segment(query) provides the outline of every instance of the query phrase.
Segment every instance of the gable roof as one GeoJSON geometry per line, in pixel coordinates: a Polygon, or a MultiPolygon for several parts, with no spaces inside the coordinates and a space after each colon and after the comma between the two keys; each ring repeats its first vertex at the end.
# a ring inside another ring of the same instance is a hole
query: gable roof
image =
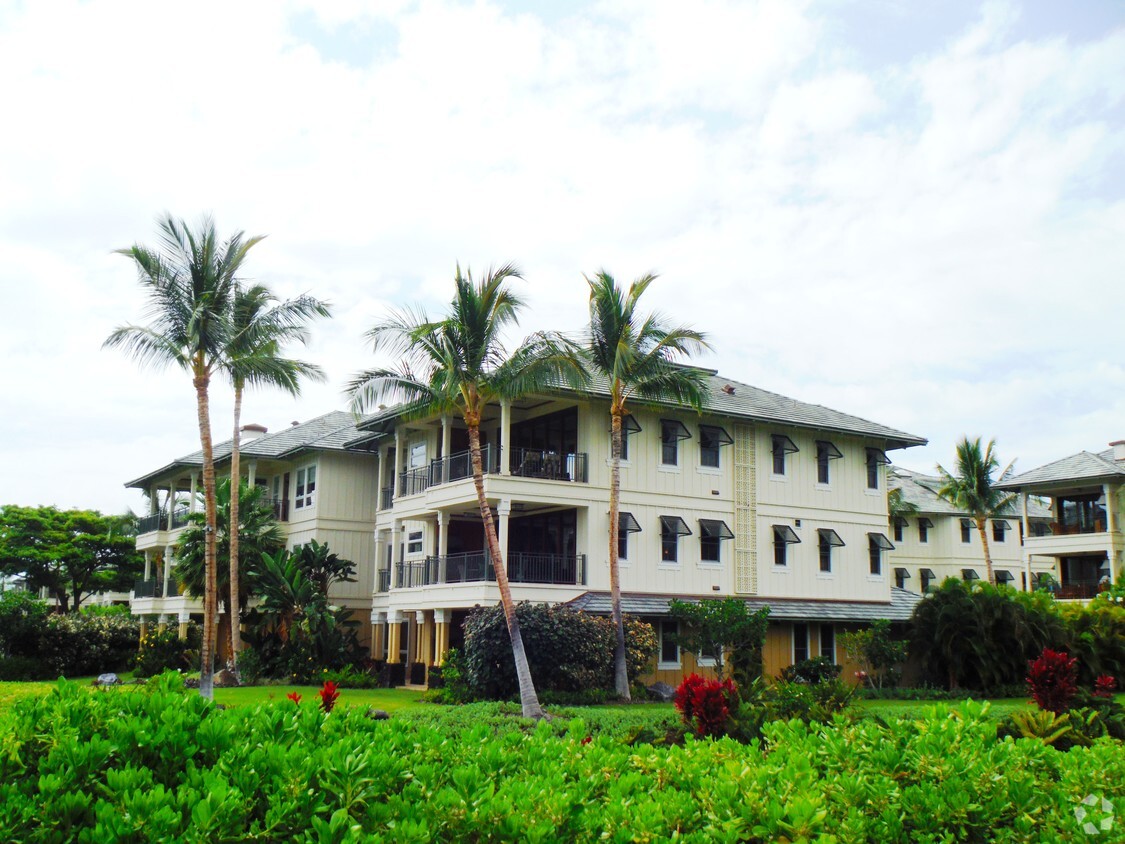
{"type": "MultiPolygon", "coordinates": [[[[856,416],[819,405],[807,403],[724,377],[712,370],[704,370],[705,385],[702,413],[710,415],[853,435],[883,441],[887,450],[927,444],[926,439],[856,416]]],[[[385,423],[407,412],[409,408],[404,405],[397,405],[365,418],[357,426],[363,432],[385,430],[385,423]]],[[[610,394],[608,380],[595,377],[584,392],[560,387],[552,392],[567,395],[589,395],[596,398],[608,398],[610,394]]],[[[365,433],[356,438],[352,445],[358,445],[372,439],[371,433],[365,433]]],[[[657,406],[679,407],[671,402],[654,402],[657,406]]]]}
{"type": "MultiPolygon", "coordinates": [[[[333,411],[308,421],[241,442],[240,449],[243,458],[285,459],[305,450],[345,450],[349,441],[354,440],[358,432],[354,415],[343,411],[333,411]]],[[[178,470],[198,469],[202,467],[202,449],[177,459],[155,471],[128,482],[125,487],[143,489],[154,480],[178,470]]],[[[213,455],[216,463],[229,458],[232,451],[233,439],[216,444],[213,448],[213,455]]]]}
{"type": "MultiPolygon", "coordinates": [[[[904,503],[915,505],[921,515],[967,516],[967,513],[957,508],[938,494],[942,482],[940,477],[915,472],[899,466],[891,466],[888,472],[888,486],[890,490],[901,489],[904,503]]],[[[1034,500],[1028,500],[1028,515],[1032,518],[1047,518],[1051,516],[1050,510],[1034,500]]],[[[1013,502],[1001,510],[1001,514],[1017,518],[1020,514],[1017,503],[1013,502]]]]}
{"type": "Polygon", "coordinates": [[[1060,459],[1012,477],[997,485],[1005,489],[1022,490],[1039,487],[1044,488],[1066,484],[1077,484],[1110,481],[1125,482],[1125,461],[1115,461],[1112,448],[1098,453],[1084,451],[1060,459]]]}

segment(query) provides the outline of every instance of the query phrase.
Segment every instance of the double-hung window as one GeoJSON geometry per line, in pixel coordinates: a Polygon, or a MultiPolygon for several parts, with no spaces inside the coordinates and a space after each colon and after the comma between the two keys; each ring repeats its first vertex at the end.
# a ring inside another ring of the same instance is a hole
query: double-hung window
{"type": "Polygon", "coordinates": [[[294,505],[296,509],[311,507],[315,501],[316,479],[316,464],[296,470],[296,489],[294,505]]]}
{"type": "Polygon", "coordinates": [[[995,542],[1000,543],[1004,543],[1006,538],[1006,533],[1010,528],[1009,522],[1002,520],[992,520],[992,537],[995,542]]]}
{"type": "Polygon", "coordinates": [[[809,628],[807,623],[795,623],[792,628],[793,646],[793,663],[796,664],[805,661],[809,659],[809,628]]]}
{"type": "Polygon", "coordinates": [[[690,433],[682,423],[676,420],[661,420],[661,464],[667,466],[678,466],[679,440],[690,438],[690,433]]]}
{"type": "Polygon", "coordinates": [[[661,536],[662,562],[668,562],[673,563],[678,562],[679,537],[691,535],[691,531],[684,520],[677,516],[660,516],[661,536]]]}
{"type": "Polygon", "coordinates": [[[911,577],[908,570],[903,567],[897,567],[894,569],[895,579],[895,585],[899,588],[905,588],[905,581],[911,577]]]}
{"type": "Polygon", "coordinates": [[[784,435],[775,434],[771,436],[772,462],[772,474],[776,476],[784,476],[786,472],[787,455],[800,451],[790,438],[784,435]]]}
{"type": "Polygon", "coordinates": [[[904,531],[907,524],[907,519],[903,517],[896,517],[894,521],[894,540],[897,542],[903,542],[904,531]]]}
{"type": "Polygon", "coordinates": [[[823,528],[818,530],[819,567],[821,572],[828,573],[832,572],[832,566],[833,548],[840,547],[846,545],[836,532],[831,529],[823,528]]]}
{"type": "Polygon", "coordinates": [[[830,461],[836,459],[842,458],[843,454],[834,444],[828,441],[818,440],[816,444],[817,474],[817,484],[826,485],[830,484],[830,461]]]}
{"type": "Polygon", "coordinates": [[[961,542],[968,545],[971,541],[972,535],[971,531],[973,526],[971,520],[967,518],[962,518],[960,521],[960,526],[961,542]]]}
{"type": "Polygon", "coordinates": [[[412,554],[421,554],[423,549],[423,531],[413,531],[408,533],[407,546],[407,553],[412,554]]]}
{"type": "Polygon", "coordinates": [[[619,512],[618,543],[618,556],[619,560],[627,560],[629,557],[629,533],[640,532],[641,528],[635,517],[630,512],[619,512]]]}
{"type": "Polygon", "coordinates": [[[820,656],[828,658],[832,664],[836,664],[835,628],[833,624],[820,624],[820,656]]]}
{"type": "Polygon", "coordinates": [[[724,428],[718,426],[700,425],[700,466],[714,468],[720,468],[720,450],[722,446],[733,444],[733,440],[724,428]]]}
{"type": "MultiPolygon", "coordinates": [[[[639,424],[631,413],[622,417],[621,436],[621,446],[620,459],[623,461],[629,461],[629,439],[632,434],[638,433],[642,430],[639,424]]],[[[612,426],[611,428],[611,451],[612,449],[612,426]]]]}
{"type": "Polygon", "coordinates": [[[928,518],[924,517],[920,517],[918,521],[918,535],[919,543],[924,544],[928,543],[928,530],[933,527],[933,522],[928,518]]]}
{"type": "Polygon", "coordinates": [[[873,448],[868,448],[865,450],[866,458],[867,489],[876,490],[880,488],[879,480],[880,476],[880,465],[886,465],[890,464],[890,460],[881,449],[873,448]]]}
{"type": "Polygon", "coordinates": [[[659,668],[667,669],[680,667],[680,651],[677,638],[679,630],[677,621],[661,621],[659,628],[660,647],[659,668]]]}
{"type": "Polygon", "coordinates": [[[721,563],[721,541],[733,539],[734,534],[723,520],[699,519],[700,532],[701,562],[721,563]]]}
{"type": "Polygon", "coordinates": [[[788,546],[791,544],[797,544],[801,541],[792,528],[787,525],[773,525],[774,541],[774,562],[776,566],[786,566],[788,562],[788,546]]]}
{"type": "Polygon", "coordinates": [[[882,556],[884,551],[893,550],[894,546],[884,535],[880,533],[873,532],[868,534],[869,544],[869,573],[872,575],[882,575],[882,556]]]}

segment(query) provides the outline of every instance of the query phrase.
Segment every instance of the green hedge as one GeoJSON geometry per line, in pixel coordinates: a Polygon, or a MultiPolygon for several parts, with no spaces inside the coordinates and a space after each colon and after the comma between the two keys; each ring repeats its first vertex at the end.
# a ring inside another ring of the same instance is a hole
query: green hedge
{"type": "Polygon", "coordinates": [[[732,741],[688,741],[685,746],[628,745],[608,730],[594,736],[583,719],[529,729],[496,730],[483,722],[453,730],[415,719],[370,720],[360,708],[338,708],[327,717],[311,703],[221,709],[182,689],[180,677],[168,674],[144,687],[100,691],[62,683],[48,696],[21,701],[0,720],[0,840],[11,841],[537,841],[977,841],[1024,842],[1087,840],[1074,813],[1089,794],[1112,801],[1120,825],[1095,840],[1121,840],[1125,815],[1125,749],[1107,738],[1063,754],[1035,740],[996,740],[996,726],[974,705],[928,708],[922,718],[886,726],[869,720],[809,726],[799,721],[770,723],[764,730],[770,751],[732,741]]]}

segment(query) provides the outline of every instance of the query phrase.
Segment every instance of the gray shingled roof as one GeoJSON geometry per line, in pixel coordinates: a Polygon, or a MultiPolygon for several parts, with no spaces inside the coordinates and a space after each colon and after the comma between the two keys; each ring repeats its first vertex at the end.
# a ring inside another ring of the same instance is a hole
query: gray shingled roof
{"type": "MultiPolygon", "coordinates": [[[[885,619],[892,621],[909,621],[916,605],[923,596],[892,586],[890,602],[838,601],[824,601],[783,598],[749,598],[744,600],[751,612],[767,606],[770,610],[770,619],[780,621],[816,621],[861,622],[885,619]]],[[[675,596],[633,593],[624,593],[622,597],[622,612],[638,616],[667,616],[669,601],[673,598],[691,602],[713,599],[717,596],[675,596]]],[[[570,607],[597,614],[608,614],[612,611],[609,592],[587,592],[567,603],[570,607]]]]}
{"type": "MultiPolygon", "coordinates": [[[[354,440],[358,432],[354,416],[350,413],[342,411],[333,411],[308,421],[241,442],[241,453],[244,458],[262,458],[281,459],[305,450],[345,450],[349,441],[354,440]]],[[[127,483],[125,487],[144,488],[149,483],[178,469],[198,468],[202,466],[202,450],[197,450],[168,464],[162,468],[127,483]]],[[[216,444],[213,448],[215,462],[229,458],[233,440],[229,440],[216,444]]]]}
{"type": "Polygon", "coordinates": [[[1006,489],[1020,490],[1028,488],[1056,486],[1062,483],[1090,483],[1109,480],[1120,482],[1125,479],[1125,461],[1114,461],[1112,448],[1096,454],[1085,451],[1060,459],[1013,477],[997,485],[1006,489]]]}
{"type": "MultiPolygon", "coordinates": [[[[939,496],[937,492],[942,483],[940,477],[922,474],[897,466],[891,466],[888,475],[888,489],[901,489],[903,501],[918,508],[918,512],[923,515],[939,515],[962,516],[968,515],[939,496]]],[[[1049,509],[1033,499],[1028,501],[1028,515],[1032,518],[1048,518],[1052,515],[1049,509]]],[[[1020,516],[1018,505],[1014,502],[1002,510],[1002,514],[1014,517],[1020,516]]]]}
{"type": "MultiPolygon", "coordinates": [[[[926,439],[875,422],[818,405],[806,403],[723,377],[712,371],[707,370],[703,413],[762,422],[770,422],[817,430],[856,435],[885,441],[887,450],[927,444],[926,439]],[[725,392],[724,387],[731,387],[733,392],[725,392]]],[[[404,412],[404,406],[396,406],[365,418],[358,426],[361,430],[370,431],[376,429],[379,424],[404,412]]],[[[608,383],[603,379],[595,378],[588,388],[590,394],[600,397],[609,395],[608,383]]],[[[573,394],[573,390],[561,389],[557,392],[573,394]]],[[[369,439],[369,435],[358,439],[369,439]]]]}

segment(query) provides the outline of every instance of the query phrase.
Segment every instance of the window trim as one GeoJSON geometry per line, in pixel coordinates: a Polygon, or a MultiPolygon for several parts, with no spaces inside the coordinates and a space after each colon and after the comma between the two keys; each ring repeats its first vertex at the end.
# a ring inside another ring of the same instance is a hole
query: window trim
{"type": "Polygon", "coordinates": [[[314,507],[316,502],[317,474],[317,463],[313,462],[297,469],[295,475],[294,493],[295,497],[294,504],[294,509],[308,509],[314,507]]]}
{"type": "Polygon", "coordinates": [[[662,618],[658,631],[658,670],[679,670],[682,666],[682,652],[678,643],[668,640],[667,645],[675,648],[676,658],[675,662],[664,660],[664,649],[667,635],[677,636],[679,632],[679,622],[662,618]],[[675,632],[665,630],[670,626],[675,627],[675,632]]]}
{"type": "Polygon", "coordinates": [[[412,555],[422,553],[424,548],[424,531],[421,530],[407,532],[406,553],[412,555]]]}

